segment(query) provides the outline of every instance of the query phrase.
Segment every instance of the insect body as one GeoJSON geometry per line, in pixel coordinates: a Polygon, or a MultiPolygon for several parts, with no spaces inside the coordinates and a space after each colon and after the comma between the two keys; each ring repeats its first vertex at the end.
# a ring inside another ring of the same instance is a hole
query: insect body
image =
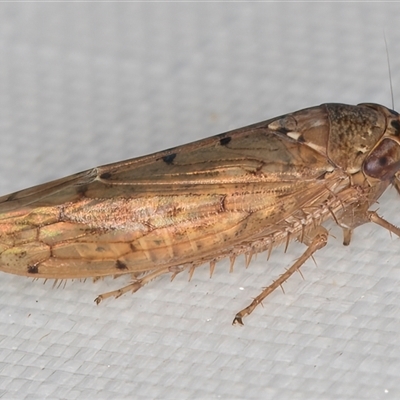
{"type": "Polygon", "coordinates": [[[173,276],[187,268],[191,275],[195,268],[205,263],[211,264],[211,274],[217,261],[229,256],[232,266],[237,255],[246,254],[246,263],[255,254],[296,239],[308,246],[302,256],[276,281],[267,288],[246,308],[237,314],[234,321],[239,323],[272,291],[286,280],[317,250],[326,245],[328,234],[322,223],[332,217],[344,232],[344,244],[349,244],[353,229],[371,220],[400,236],[400,229],[368,210],[391,183],[400,191],[400,114],[379,105],[365,104],[354,106],[339,104],[324,104],[151,155],[103,166],[8,195],[0,198],[0,271],[36,278],[68,279],[130,274],[134,277],[132,283],[118,290],[98,296],[97,303],[105,298],[136,290],[160,275],[169,273],[173,276]]]}

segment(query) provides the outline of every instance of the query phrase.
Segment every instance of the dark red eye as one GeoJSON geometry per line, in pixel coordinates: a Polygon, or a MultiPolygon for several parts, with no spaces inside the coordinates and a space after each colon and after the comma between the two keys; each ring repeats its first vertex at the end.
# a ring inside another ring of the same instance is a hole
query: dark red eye
{"type": "Polygon", "coordinates": [[[389,180],[393,178],[396,173],[400,170],[400,147],[398,143],[389,139],[384,139],[366,159],[365,159],[363,168],[366,175],[383,180],[389,180]]]}

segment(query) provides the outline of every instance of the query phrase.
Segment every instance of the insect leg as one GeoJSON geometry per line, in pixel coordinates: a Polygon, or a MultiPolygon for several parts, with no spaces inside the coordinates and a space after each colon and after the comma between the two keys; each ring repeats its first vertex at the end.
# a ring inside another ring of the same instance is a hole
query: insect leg
{"type": "Polygon", "coordinates": [[[158,269],[153,272],[149,273],[141,278],[134,281],[130,284],[117,290],[111,291],[100,295],[94,300],[97,305],[103,300],[110,297],[114,297],[117,298],[126,293],[130,291],[135,292],[148,283],[159,276],[166,273],[170,272],[170,268],[168,267],[158,269]]]}
{"type": "Polygon", "coordinates": [[[353,230],[348,228],[342,228],[343,230],[343,245],[348,246],[350,243],[352,235],[353,230]]]}
{"type": "Polygon", "coordinates": [[[310,241],[306,240],[309,244],[306,250],[292,266],[275,281],[261,292],[252,302],[249,306],[237,313],[232,324],[238,324],[243,325],[243,317],[244,317],[252,313],[255,308],[272,292],[286,281],[303,265],[306,260],[312,256],[315,252],[323,247],[327,244],[328,236],[327,230],[321,226],[320,226],[315,229],[315,234],[310,241]]]}
{"type": "Polygon", "coordinates": [[[398,236],[400,236],[400,229],[394,225],[387,221],[381,217],[374,211],[369,211],[368,213],[368,217],[370,221],[375,223],[390,231],[398,236]]]}

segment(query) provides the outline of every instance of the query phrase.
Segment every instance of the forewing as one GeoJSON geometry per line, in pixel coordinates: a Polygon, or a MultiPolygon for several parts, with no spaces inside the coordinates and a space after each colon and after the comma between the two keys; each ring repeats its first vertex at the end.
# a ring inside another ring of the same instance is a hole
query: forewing
{"type": "Polygon", "coordinates": [[[248,244],[256,237],[267,235],[279,228],[279,224],[305,206],[309,207],[329,194],[329,186],[323,178],[333,168],[325,157],[305,144],[291,138],[284,132],[269,129],[270,120],[258,124],[158,153],[101,167],[6,196],[0,198],[1,254],[2,269],[9,272],[46,277],[67,278],[116,274],[147,271],[162,266],[177,266],[228,254],[235,247],[248,244]]]}

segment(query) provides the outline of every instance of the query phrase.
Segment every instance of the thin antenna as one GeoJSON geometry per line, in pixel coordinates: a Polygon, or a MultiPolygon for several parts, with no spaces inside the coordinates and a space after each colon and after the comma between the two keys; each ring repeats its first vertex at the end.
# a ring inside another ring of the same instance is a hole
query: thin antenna
{"type": "Polygon", "coordinates": [[[386,39],[385,30],[384,33],[384,38],[386,50],[387,59],[388,67],[388,71],[390,84],[390,88],[392,104],[392,110],[394,110],[394,98],[392,82],[392,78],[391,71],[389,54],[387,41],[386,39]]]}

